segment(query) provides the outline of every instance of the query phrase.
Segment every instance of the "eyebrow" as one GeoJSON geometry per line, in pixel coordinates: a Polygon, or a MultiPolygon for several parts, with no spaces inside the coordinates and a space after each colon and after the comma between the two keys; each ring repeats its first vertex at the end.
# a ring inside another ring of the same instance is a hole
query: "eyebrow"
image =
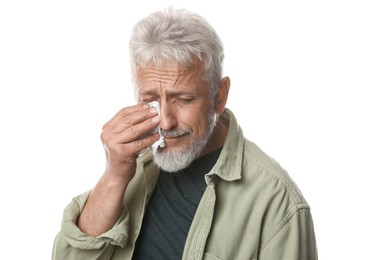
{"type": "Polygon", "coordinates": [[[148,90],[148,91],[139,92],[138,90],[138,95],[141,96],[156,96],[157,94],[157,92],[152,90],[148,90]]]}

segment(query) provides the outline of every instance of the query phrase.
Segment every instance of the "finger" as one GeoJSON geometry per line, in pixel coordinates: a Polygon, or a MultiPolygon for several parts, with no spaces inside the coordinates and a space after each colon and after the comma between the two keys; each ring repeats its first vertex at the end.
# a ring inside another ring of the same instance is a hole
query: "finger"
{"type": "Polygon", "coordinates": [[[133,154],[138,155],[142,150],[146,149],[159,140],[159,135],[160,134],[156,133],[134,141],[129,143],[126,145],[126,149],[130,149],[128,150],[133,154]]]}
{"type": "Polygon", "coordinates": [[[103,130],[108,130],[117,133],[124,131],[127,128],[131,126],[142,122],[156,115],[157,115],[157,111],[154,109],[149,107],[149,106],[143,104],[139,104],[137,105],[125,108],[119,111],[109,122],[104,125],[103,130]]]}
{"type": "Polygon", "coordinates": [[[121,121],[122,118],[130,115],[139,111],[141,111],[147,108],[147,107],[141,104],[137,104],[132,106],[126,107],[117,112],[103,127],[103,128],[107,128],[114,125],[118,122],[121,121]]]}
{"type": "Polygon", "coordinates": [[[118,135],[118,139],[117,139],[119,143],[127,144],[128,143],[133,142],[152,133],[152,131],[158,127],[159,123],[159,116],[155,116],[135,125],[131,125],[122,131],[118,133],[115,133],[115,135],[118,135]]]}
{"type": "MultiPolygon", "coordinates": [[[[159,140],[159,135],[157,132],[156,134],[150,135],[145,137],[126,144],[113,143],[109,145],[106,145],[105,148],[106,149],[111,152],[108,153],[118,155],[125,154],[124,159],[133,157],[132,158],[136,159],[135,156],[137,156],[142,150],[146,149],[150,146],[155,142],[159,140]]],[[[119,160],[123,158],[119,156],[118,156],[119,160]]]]}

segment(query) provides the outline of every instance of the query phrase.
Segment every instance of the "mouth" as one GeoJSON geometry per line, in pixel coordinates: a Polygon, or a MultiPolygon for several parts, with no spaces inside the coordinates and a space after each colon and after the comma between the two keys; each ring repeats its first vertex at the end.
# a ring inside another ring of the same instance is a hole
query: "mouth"
{"type": "Polygon", "coordinates": [[[178,138],[187,135],[189,135],[193,132],[190,130],[171,130],[169,131],[161,130],[161,134],[165,139],[178,138]]]}
{"type": "Polygon", "coordinates": [[[186,137],[190,135],[189,133],[185,133],[187,134],[183,134],[178,136],[172,136],[164,137],[165,142],[166,140],[169,141],[178,140],[178,139],[186,137]]]}
{"type": "Polygon", "coordinates": [[[164,138],[164,142],[168,144],[172,143],[172,144],[176,143],[180,141],[184,138],[190,137],[191,133],[191,131],[183,130],[177,130],[175,131],[163,131],[161,132],[164,138]]]}

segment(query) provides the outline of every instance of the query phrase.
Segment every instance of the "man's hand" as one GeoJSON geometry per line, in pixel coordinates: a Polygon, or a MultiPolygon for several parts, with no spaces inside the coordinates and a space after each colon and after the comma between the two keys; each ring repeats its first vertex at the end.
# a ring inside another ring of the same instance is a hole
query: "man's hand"
{"type": "Polygon", "coordinates": [[[112,177],[126,181],[130,181],[134,175],[136,166],[136,159],[139,153],[151,145],[159,139],[159,134],[148,135],[159,125],[159,118],[155,109],[145,104],[140,104],[125,108],[119,111],[109,122],[104,125],[101,137],[106,154],[107,165],[106,166],[106,174],[110,174],[112,177]]]}
{"type": "Polygon", "coordinates": [[[120,215],[123,207],[123,200],[126,189],[129,183],[134,176],[136,168],[136,161],[138,154],[159,139],[159,134],[149,134],[159,125],[159,118],[155,109],[145,104],[138,104],[121,110],[103,127],[103,131],[101,137],[106,153],[107,164],[105,172],[95,187],[91,192],[87,201],[77,221],[77,224],[81,231],[92,236],[98,236],[112,228],[116,222],[120,215]]]}

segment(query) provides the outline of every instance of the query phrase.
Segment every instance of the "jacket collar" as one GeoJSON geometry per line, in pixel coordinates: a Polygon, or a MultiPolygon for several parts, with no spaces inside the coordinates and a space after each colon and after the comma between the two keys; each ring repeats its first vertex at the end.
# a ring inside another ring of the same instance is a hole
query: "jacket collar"
{"type": "Polygon", "coordinates": [[[215,175],[219,176],[222,180],[231,181],[241,179],[242,165],[242,161],[244,149],[244,144],[245,140],[241,129],[233,113],[227,108],[226,108],[224,112],[220,115],[220,119],[228,126],[228,132],[220,155],[216,163],[212,169],[207,175],[207,183],[209,177],[215,175]]]}

